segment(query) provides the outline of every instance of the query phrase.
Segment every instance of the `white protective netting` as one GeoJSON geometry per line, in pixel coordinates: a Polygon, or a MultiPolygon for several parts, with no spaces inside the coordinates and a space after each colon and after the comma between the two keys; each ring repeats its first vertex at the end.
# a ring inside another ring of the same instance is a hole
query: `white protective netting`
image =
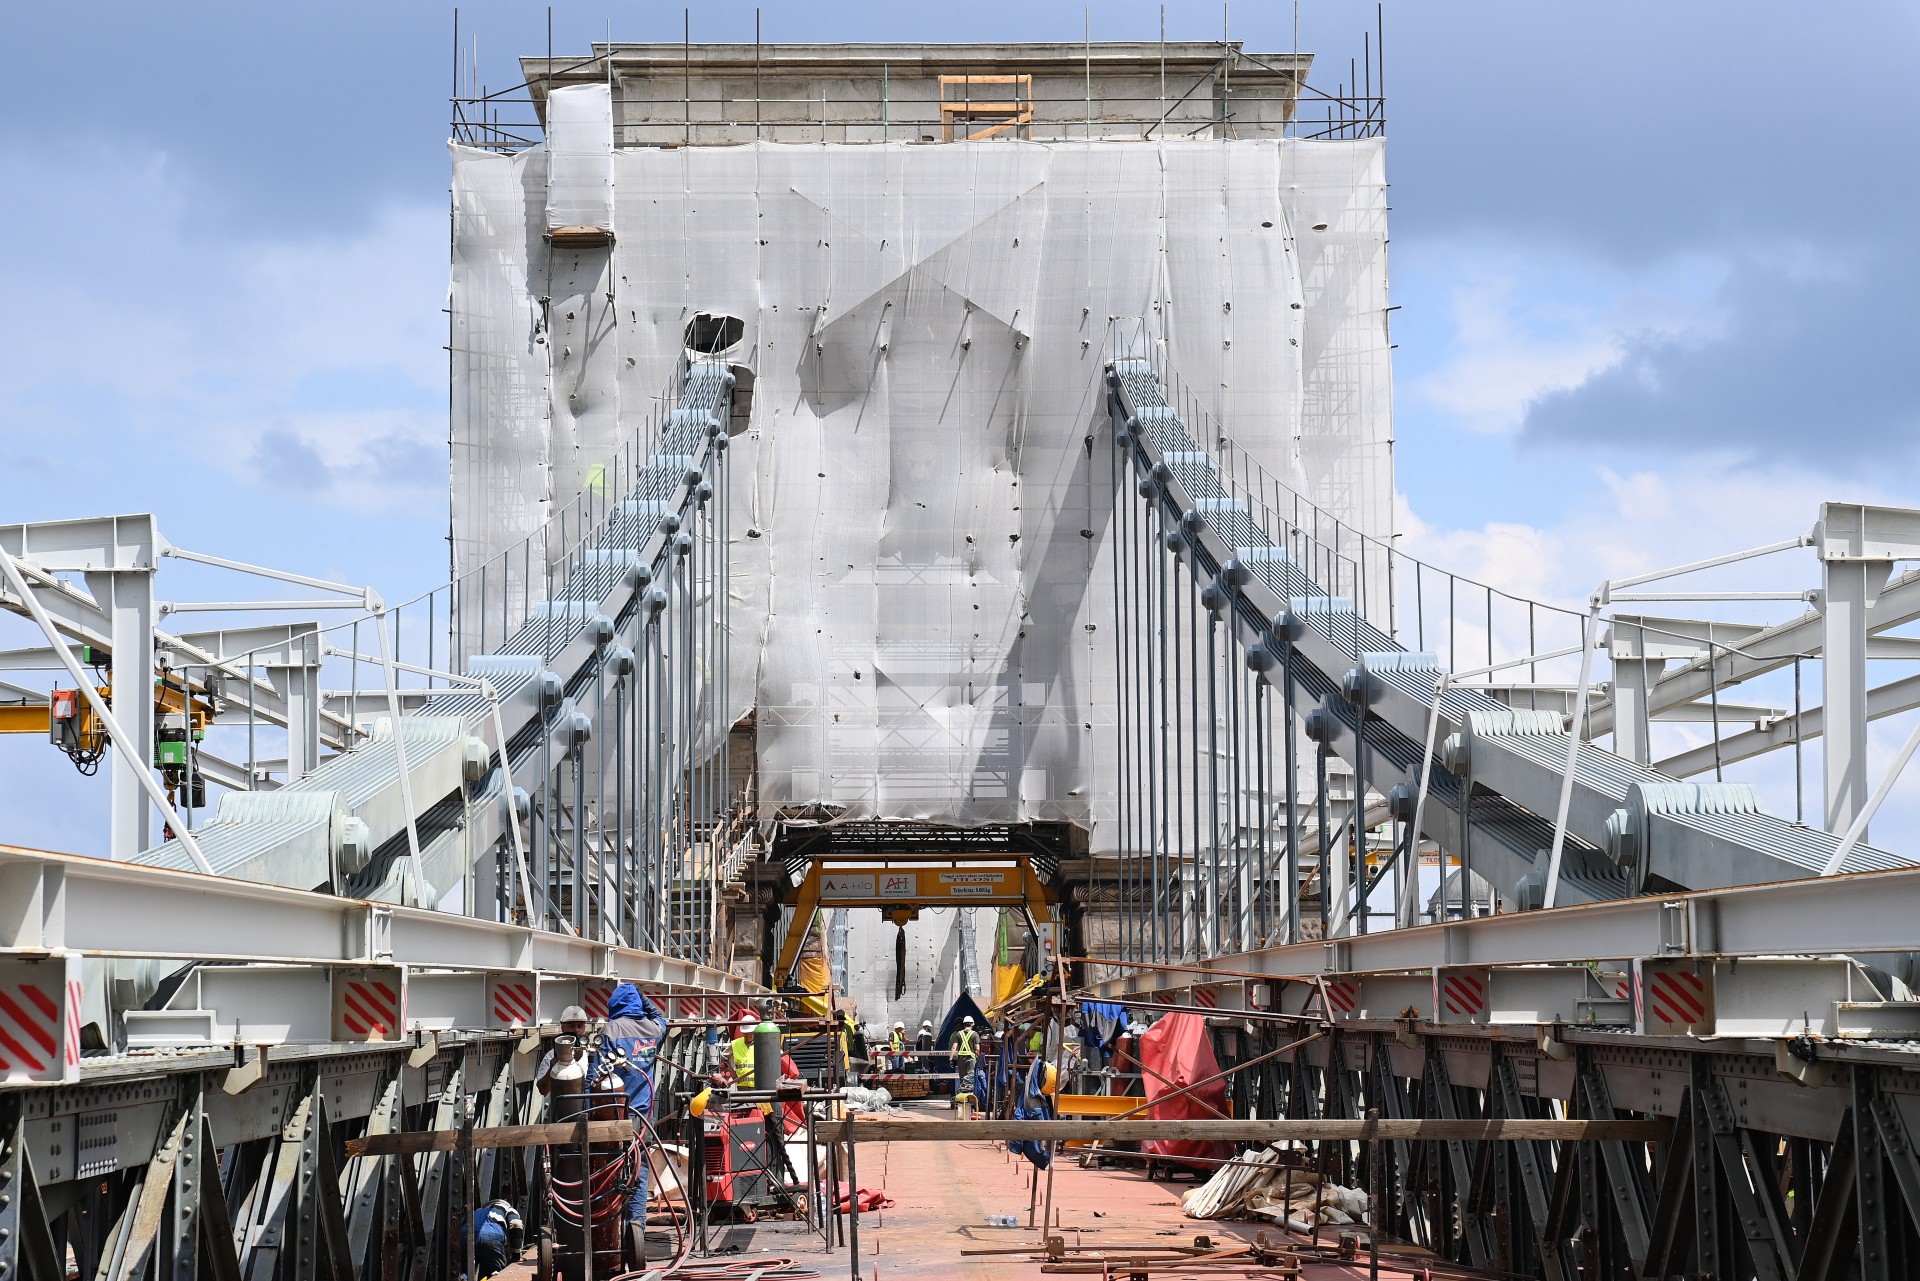
{"type": "Polygon", "coordinates": [[[617,151],[612,155],[614,247],[604,281],[538,235],[552,216],[540,152],[508,157],[456,148],[454,511],[456,554],[464,571],[520,537],[644,419],[681,356],[686,325],[699,313],[741,317],[745,336],[727,358],[754,371],[753,418],[733,457],[733,709],[756,712],[760,799],[770,805],[830,804],[850,816],[969,823],[1064,819],[1091,827],[1095,850],[1111,848],[1115,694],[1111,541],[1114,484],[1105,425],[1103,368],[1116,352],[1150,340],[1193,397],[1263,466],[1333,514],[1378,537],[1390,532],[1391,488],[1382,141],[1025,141],[948,144],[748,145],[617,151]],[[562,282],[580,314],[540,345],[541,297],[557,310],[562,282]]]}

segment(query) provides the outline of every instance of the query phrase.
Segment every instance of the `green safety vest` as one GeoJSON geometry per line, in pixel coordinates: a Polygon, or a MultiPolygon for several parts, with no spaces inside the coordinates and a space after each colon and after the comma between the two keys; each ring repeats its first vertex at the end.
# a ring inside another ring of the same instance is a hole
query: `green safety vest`
{"type": "Polygon", "coordinates": [[[976,1035],[974,1029],[962,1027],[955,1036],[955,1053],[964,1056],[971,1056],[975,1055],[976,1035]]]}
{"type": "Polygon", "coordinates": [[[731,1043],[730,1048],[736,1087],[743,1089],[753,1089],[755,1084],[755,1069],[754,1048],[751,1042],[744,1038],[735,1038],[731,1043]]]}

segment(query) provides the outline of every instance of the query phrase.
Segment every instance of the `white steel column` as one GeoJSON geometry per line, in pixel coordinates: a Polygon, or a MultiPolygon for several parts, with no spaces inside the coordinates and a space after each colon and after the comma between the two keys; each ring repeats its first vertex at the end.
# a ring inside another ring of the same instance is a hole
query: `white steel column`
{"type": "MultiPolygon", "coordinates": [[[[141,762],[152,762],[156,724],[154,709],[155,649],[153,638],[154,602],[152,567],[87,573],[87,586],[110,620],[112,647],[110,671],[113,711],[141,762]]],[[[111,762],[110,857],[121,860],[153,845],[152,808],[138,773],[123,756],[115,755],[111,762]]]]}
{"type": "Polygon", "coordinates": [[[1823,556],[1823,607],[1824,765],[1826,829],[1831,832],[1845,832],[1866,802],[1869,787],[1867,753],[1867,608],[1890,576],[1890,561],[1844,560],[1823,556]]]}
{"type": "Polygon", "coordinates": [[[1896,561],[1920,558],[1920,512],[1904,509],[1825,503],[1815,537],[1824,575],[1822,601],[1824,769],[1827,830],[1844,833],[1867,804],[1869,787],[1867,755],[1869,610],[1886,584],[1896,561]]]}
{"type": "Polygon", "coordinates": [[[161,543],[150,513],[0,527],[0,547],[19,560],[20,590],[33,593],[34,601],[23,602],[56,644],[56,633],[97,646],[103,638],[111,650],[112,718],[129,742],[119,743],[111,765],[110,856],[122,859],[152,845],[152,800],[147,791],[149,779],[125,760],[127,754],[151,769],[155,728],[153,684],[155,665],[153,576],[161,543]],[[88,601],[57,575],[82,574],[92,599],[88,601]]]}
{"type": "MultiPolygon", "coordinates": [[[[1624,616],[1616,618],[1603,641],[1611,659],[1614,748],[1616,755],[1646,765],[1652,758],[1650,727],[1653,718],[1649,703],[1649,692],[1660,678],[1669,659],[1675,657],[1673,640],[1665,637],[1649,638],[1640,618],[1624,616]]],[[[1691,647],[1679,647],[1687,658],[1698,652],[1691,647]]]]}
{"type": "Polygon", "coordinates": [[[295,665],[270,665],[267,669],[269,679],[281,692],[286,702],[288,735],[286,780],[294,782],[319,765],[321,746],[321,710],[320,672],[317,635],[310,634],[289,644],[286,657],[307,659],[295,665]]]}
{"type": "Polygon", "coordinates": [[[1615,752],[1622,757],[1643,764],[1649,764],[1652,758],[1649,725],[1648,691],[1659,679],[1666,665],[1665,660],[1629,659],[1616,655],[1612,661],[1613,683],[1615,752]]]}

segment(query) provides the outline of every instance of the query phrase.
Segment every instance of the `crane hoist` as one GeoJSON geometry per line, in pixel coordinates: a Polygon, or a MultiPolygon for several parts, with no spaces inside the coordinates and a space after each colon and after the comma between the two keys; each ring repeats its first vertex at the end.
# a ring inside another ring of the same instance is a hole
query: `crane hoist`
{"type": "MultiPolygon", "coordinates": [[[[156,672],[153,690],[155,730],[151,764],[159,773],[172,801],[182,808],[204,808],[206,802],[205,776],[197,767],[197,747],[222,706],[222,684],[218,672],[190,679],[166,669],[156,672]]],[[[0,702],[0,734],[45,734],[53,745],[66,754],[82,775],[94,775],[111,746],[106,727],[80,688],[55,688],[43,700],[23,690],[21,701],[0,702]]],[[[97,669],[106,665],[107,657],[83,646],[81,660],[97,669]]],[[[111,684],[103,681],[95,688],[104,703],[112,707],[114,694],[111,684]]]]}

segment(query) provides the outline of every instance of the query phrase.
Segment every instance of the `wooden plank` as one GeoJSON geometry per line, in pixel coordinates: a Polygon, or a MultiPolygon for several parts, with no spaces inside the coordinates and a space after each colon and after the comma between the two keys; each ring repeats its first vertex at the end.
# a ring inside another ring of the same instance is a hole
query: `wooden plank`
{"type": "Polygon", "coordinates": [[[993,1141],[1019,1139],[1101,1141],[1112,1142],[1169,1139],[1260,1141],[1301,1140],[1348,1141],[1492,1141],[1509,1140],[1662,1142],[1670,1138],[1672,1123],[1666,1119],[1642,1120],[1460,1119],[1423,1118],[1362,1120],[1318,1119],[1075,1120],[1053,1121],[862,1119],[827,1127],[823,1132],[830,1141],[889,1142],[993,1141]]]}
{"type": "MultiPolygon", "coordinates": [[[[631,1119],[503,1127],[477,1128],[470,1131],[473,1148],[505,1148],[577,1143],[582,1142],[581,1125],[587,1126],[586,1141],[594,1143],[626,1142],[634,1136],[631,1119]]],[[[400,1155],[456,1151],[461,1145],[462,1131],[454,1129],[370,1135],[347,1143],[349,1157],[400,1155]]]]}
{"type": "MultiPolygon", "coordinates": [[[[1431,1118],[1364,1120],[1292,1119],[1105,1120],[1025,1121],[995,1120],[899,1120],[874,1118],[828,1126],[823,1132],[830,1141],[854,1140],[864,1142],[998,1141],[1024,1139],[1124,1142],[1150,1139],[1367,1141],[1372,1140],[1496,1141],[1517,1140],[1656,1142],[1670,1138],[1671,1122],[1664,1120],[1439,1119],[1431,1118]]],[[[457,1150],[462,1132],[452,1129],[371,1135],[348,1143],[349,1156],[407,1155],[457,1150]]],[[[482,1128],[471,1131],[474,1148],[543,1146],[581,1142],[580,1122],[555,1124],[482,1128]]],[[[587,1142],[625,1142],[634,1134],[630,1120],[588,1122],[587,1142]]]]}

